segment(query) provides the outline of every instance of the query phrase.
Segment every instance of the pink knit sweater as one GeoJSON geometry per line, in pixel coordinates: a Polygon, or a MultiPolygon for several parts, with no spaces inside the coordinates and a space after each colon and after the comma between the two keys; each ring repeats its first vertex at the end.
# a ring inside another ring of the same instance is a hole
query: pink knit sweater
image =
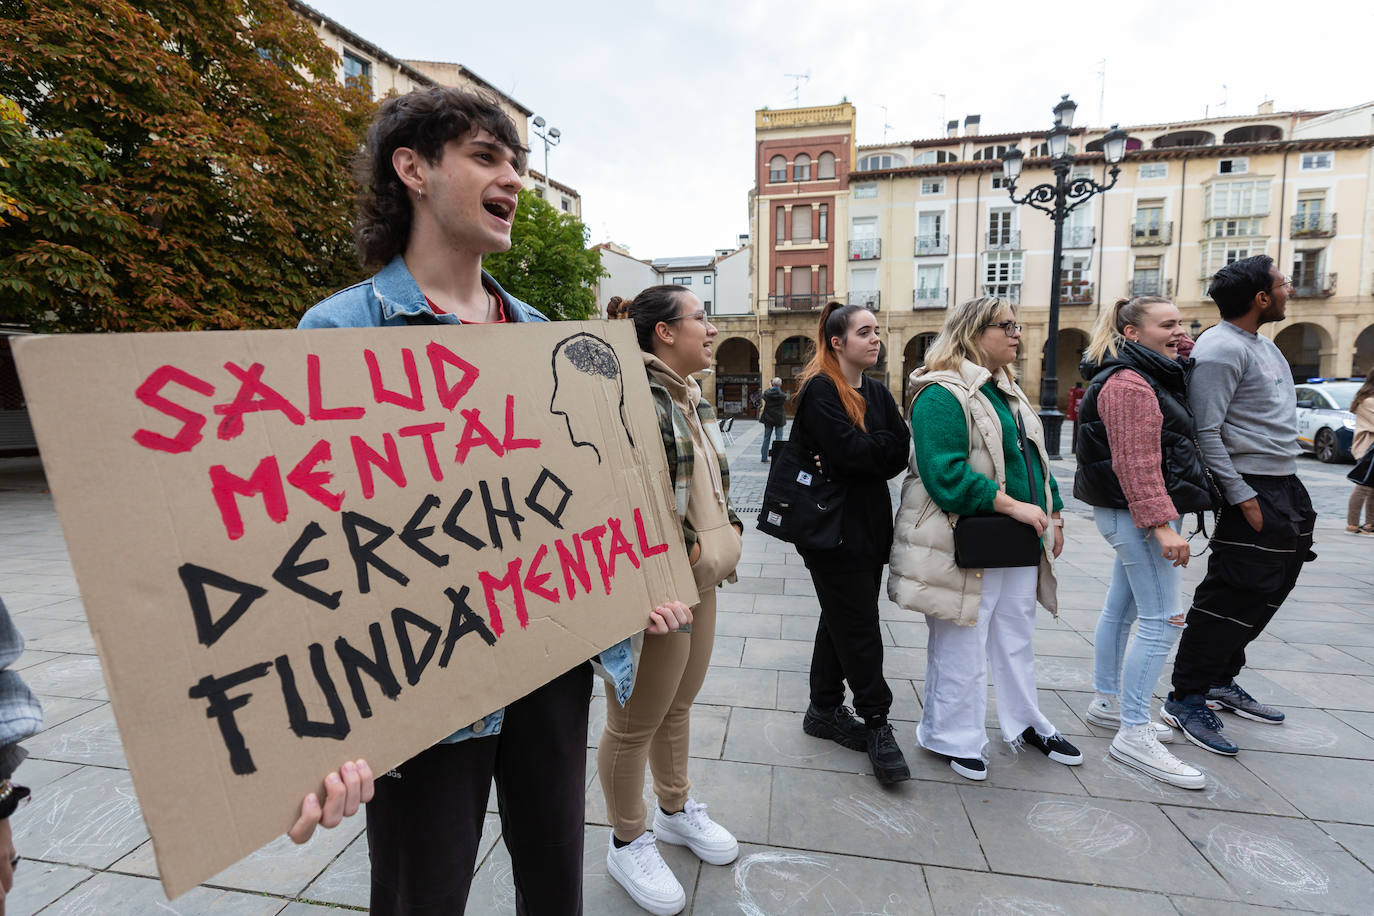
{"type": "Polygon", "coordinates": [[[1165,487],[1162,471],[1162,435],[1163,417],[1154,391],[1145,379],[1135,371],[1122,369],[1111,376],[1103,385],[1098,396],[1097,405],[1106,430],[1111,451],[1113,470],[1120,483],[1134,523],[1138,528],[1150,528],[1170,522],[1179,516],[1165,487]]]}

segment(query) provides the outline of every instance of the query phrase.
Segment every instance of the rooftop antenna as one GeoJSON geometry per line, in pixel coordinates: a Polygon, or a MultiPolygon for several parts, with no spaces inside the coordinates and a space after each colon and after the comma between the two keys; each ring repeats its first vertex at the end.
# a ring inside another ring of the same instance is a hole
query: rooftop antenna
{"type": "Polygon", "coordinates": [[[1099,99],[1098,124],[1105,124],[1104,113],[1105,91],[1105,80],[1107,60],[1104,58],[1099,61],[1098,77],[1100,90],[1099,99]]]}
{"type": "Polygon", "coordinates": [[[886,145],[888,132],[893,127],[888,121],[888,106],[879,106],[884,112],[883,137],[883,144],[886,145]]]}
{"type": "Polygon", "coordinates": [[[809,69],[803,74],[788,73],[784,74],[785,77],[794,79],[794,87],[793,100],[794,106],[800,106],[800,86],[803,81],[809,82],[810,78],[810,73],[809,69]]]}
{"type": "Polygon", "coordinates": [[[942,103],[940,124],[936,132],[935,136],[943,136],[946,130],[946,122],[947,113],[946,94],[936,92],[931,94],[940,98],[942,103]]]}

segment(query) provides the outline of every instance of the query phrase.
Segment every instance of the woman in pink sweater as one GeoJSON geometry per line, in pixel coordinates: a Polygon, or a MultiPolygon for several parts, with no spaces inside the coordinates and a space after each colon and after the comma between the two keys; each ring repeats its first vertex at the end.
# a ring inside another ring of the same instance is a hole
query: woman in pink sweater
{"type": "Polygon", "coordinates": [[[1179,630],[1168,624],[1180,607],[1181,568],[1189,562],[1189,544],[1179,533],[1182,514],[1210,509],[1217,500],[1198,449],[1185,391],[1192,360],[1178,355],[1186,336],[1177,307],[1164,298],[1139,297],[1121,300],[1101,314],[1083,361],[1083,375],[1091,380],[1080,408],[1074,495],[1093,506],[1097,528],[1117,552],[1113,575],[1094,638],[1094,699],[1086,715],[1089,722],[1118,729],[1110,748],[1112,757],[1161,781],[1186,788],[1203,789],[1206,777],[1161,746],[1173,735],[1167,726],[1150,723],[1151,692],[1179,630]],[[1135,638],[1130,640],[1132,623],[1138,623],[1135,638]]]}

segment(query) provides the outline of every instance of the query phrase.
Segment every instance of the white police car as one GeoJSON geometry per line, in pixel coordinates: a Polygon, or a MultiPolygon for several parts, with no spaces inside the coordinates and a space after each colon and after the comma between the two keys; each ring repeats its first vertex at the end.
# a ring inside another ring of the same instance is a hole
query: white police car
{"type": "Polygon", "coordinates": [[[1354,396],[1361,386],[1363,379],[1351,380],[1314,378],[1296,385],[1298,436],[1300,446],[1323,462],[1350,460],[1356,417],[1349,409],[1354,396]]]}

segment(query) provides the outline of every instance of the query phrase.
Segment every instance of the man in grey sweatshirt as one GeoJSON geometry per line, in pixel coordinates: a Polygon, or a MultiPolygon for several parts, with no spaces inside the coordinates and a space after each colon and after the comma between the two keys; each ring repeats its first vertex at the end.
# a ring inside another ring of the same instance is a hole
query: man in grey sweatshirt
{"type": "Polygon", "coordinates": [[[1282,723],[1285,713],[1257,701],[1234,681],[1245,662],[1245,647],[1259,635],[1295,585],[1303,563],[1315,556],[1311,551],[1315,515],[1307,491],[1296,475],[1297,442],[1295,389],[1289,365],[1275,344],[1257,332],[1262,324],[1283,320],[1292,287],[1268,256],[1256,256],[1231,263],[1217,273],[1208,291],[1224,320],[1199,339],[1191,355],[1196,363],[1189,384],[1189,405],[1195,417],[1198,445],[1224,500],[1213,538],[1206,575],[1195,591],[1173,670],[1172,690],[1161,714],[1165,722],[1182,730],[1190,741],[1215,753],[1233,755],[1239,750],[1226,736],[1214,710],[1224,709],[1257,722],[1282,723]]]}

